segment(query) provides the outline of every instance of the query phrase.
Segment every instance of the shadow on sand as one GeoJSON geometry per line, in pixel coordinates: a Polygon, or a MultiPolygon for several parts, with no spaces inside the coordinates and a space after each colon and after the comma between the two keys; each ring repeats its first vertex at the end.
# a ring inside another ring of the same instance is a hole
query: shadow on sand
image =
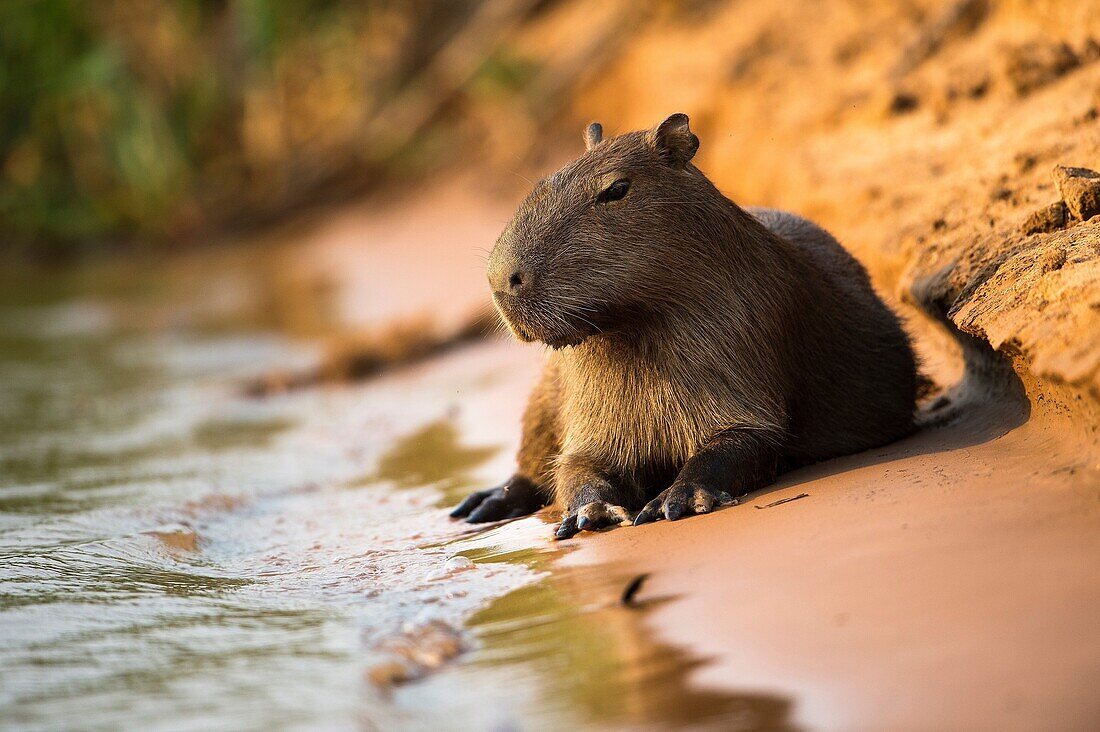
{"type": "Polygon", "coordinates": [[[770,493],[833,475],[914,456],[947,452],[983,444],[996,439],[1027,422],[1031,414],[1031,407],[1024,386],[1007,359],[999,355],[983,342],[960,333],[953,333],[962,346],[965,369],[962,380],[948,389],[938,409],[934,404],[923,404],[918,414],[919,431],[907,438],[881,447],[803,467],[781,475],[773,484],[741,497],[741,503],[762,498],[770,493]]]}

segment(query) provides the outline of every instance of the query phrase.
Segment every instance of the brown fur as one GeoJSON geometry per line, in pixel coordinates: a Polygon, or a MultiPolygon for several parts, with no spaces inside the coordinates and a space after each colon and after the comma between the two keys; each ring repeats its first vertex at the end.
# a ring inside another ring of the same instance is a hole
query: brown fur
{"type": "MultiPolygon", "coordinates": [[[[498,241],[488,264],[495,303],[514,334],[523,341],[543,341],[554,349],[527,408],[517,476],[495,493],[485,490],[463,504],[492,501],[493,510],[455,510],[473,520],[489,520],[514,511],[509,485],[524,485],[525,506],[553,499],[573,522],[607,525],[599,510],[584,511],[592,503],[622,506],[652,519],[662,500],[666,517],[709,510],[726,494],[739,495],[770,481],[782,469],[878,446],[912,431],[917,377],[910,345],[896,317],[875,294],[864,269],[823,229],[792,214],[764,209],[742,209],[722,195],[690,161],[698,144],[684,115],[674,115],[655,129],[602,140],[597,124],[585,130],[587,153],[535,187],[498,241]],[[629,180],[627,194],[614,201],[611,184],[629,180]]],[[[576,530],[563,524],[561,536],[576,530]]]]}

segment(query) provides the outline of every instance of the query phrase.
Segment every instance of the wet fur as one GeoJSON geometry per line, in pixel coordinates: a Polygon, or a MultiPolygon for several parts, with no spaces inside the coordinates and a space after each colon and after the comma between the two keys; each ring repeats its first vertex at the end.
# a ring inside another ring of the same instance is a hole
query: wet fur
{"type": "Polygon", "coordinates": [[[518,472],[506,485],[517,485],[568,511],[596,499],[638,510],[676,480],[723,482],[718,488],[737,496],[772,481],[777,473],[806,463],[869,449],[912,432],[917,375],[912,350],[898,319],[875,294],[865,271],[825,230],[793,214],[765,209],[742,209],[725,197],[690,162],[684,138],[663,140],[652,130],[591,142],[585,155],[534,188],[499,241],[490,263],[490,279],[498,289],[497,304],[516,336],[556,346],[527,405],[518,472]],[[592,205],[592,196],[617,175],[629,175],[632,189],[623,200],[607,206],[592,205]],[[529,279],[522,298],[500,292],[507,273],[518,266],[529,279]]]}

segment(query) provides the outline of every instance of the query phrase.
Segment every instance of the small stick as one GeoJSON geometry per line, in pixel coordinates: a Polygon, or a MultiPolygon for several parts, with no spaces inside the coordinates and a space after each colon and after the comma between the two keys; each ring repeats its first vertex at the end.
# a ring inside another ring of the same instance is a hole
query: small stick
{"type": "Polygon", "coordinates": [[[800,494],[795,496],[777,500],[763,506],[757,505],[754,507],[757,509],[762,509],[774,507],[786,503],[797,500],[802,498],[809,497],[809,494],[805,493],[800,494]]]}

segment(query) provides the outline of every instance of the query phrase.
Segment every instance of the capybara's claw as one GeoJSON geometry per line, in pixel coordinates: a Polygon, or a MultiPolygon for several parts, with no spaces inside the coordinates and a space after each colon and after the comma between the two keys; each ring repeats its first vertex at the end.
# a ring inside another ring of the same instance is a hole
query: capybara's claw
{"type": "Polygon", "coordinates": [[[536,486],[528,480],[519,476],[515,476],[500,487],[474,492],[461,502],[449,515],[453,518],[465,518],[470,523],[483,523],[515,518],[533,513],[547,504],[544,496],[536,486]]]}
{"type": "Polygon", "coordinates": [[[637,526],[664,518],[673,522],[685,516],[708,513],[716,507],[733,504],[735,500],[729,493],[713,489],[699,483],[681,483],[677,482],[661,493],[644,507],[634,519],[634,525],[637,526]]]}
{"type": "Polygon", "coordinates": [[[656,521],[660,514],[660,501],[656,499],[647,504],[636,516],[633,523],[637,526],[656,521]]]}
{"type": "Polygon", "coordinates": [[[503,489],[495,489],[468,515],[467,522],[472,523],[483,523],[497,521],[507,518],[512,510],[505,496],[499,491],[503,489]]]}
{"type": "Polygon", "coordinates": [[[449,515],[452,518],[466,518],[485,501],[485,499],[497,489],[488,489],[471,493],[452,510],[449,515]]]}
{"type": "Polygon", "coordinates": [[[555,533],[556,538],[561,539],[571,537],[580,531],[593,531],[630,522],[631,518],[630,514],[624,507],[601,501],[593,501],[580,507],[575,514],[571,514],[562,521],[555,533]]]}
{"type": "Polygon", "coordinates": [[[561,522],[555,531],[555,539],[559,540],[571,538],[580,530],[577,524],[577,518],[576,514],[572,514],[565,517],[561,522]]]}

